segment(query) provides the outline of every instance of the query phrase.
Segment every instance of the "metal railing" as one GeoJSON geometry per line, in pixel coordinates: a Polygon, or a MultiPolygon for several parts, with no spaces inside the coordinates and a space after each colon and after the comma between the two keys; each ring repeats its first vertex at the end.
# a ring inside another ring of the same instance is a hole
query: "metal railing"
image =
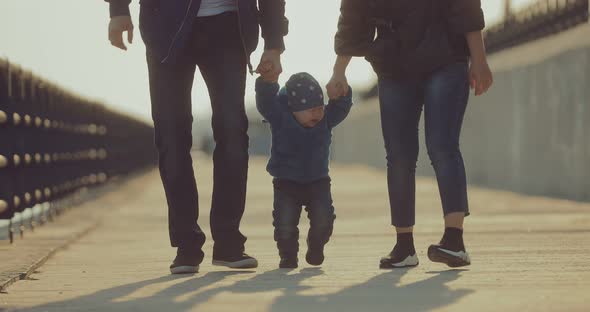
{"type": "Polygon", "coordinates": [[[103,184],[112,177],[129,173],[156,163],[156,155],[153,142],[153,129],[151,125],[110,110],[99,104],[74,95],[0,58],[0,219],[11,220],[17,214],[21,214],[30,208],[58,201],[83,189],[103,184]]]}
{"type": "Polygon", "coordinates": [[[486,30],[484,35],[487,49],[489,53],[495,52],[512,47],[566,30],[582,23],[588,22],[588,12],[589,0],[539,0],[526,7],[513,13],[500,23],[490,27],[486,30]]]}

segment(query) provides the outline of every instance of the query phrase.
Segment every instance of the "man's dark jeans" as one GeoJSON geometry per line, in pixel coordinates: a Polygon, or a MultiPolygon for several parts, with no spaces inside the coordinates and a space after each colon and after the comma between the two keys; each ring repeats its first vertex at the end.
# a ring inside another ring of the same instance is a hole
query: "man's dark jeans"
{"type": "Polygon", "coordinates": [[[309,183],[299,183],[292,181],[281,179],[274,179],[274,208],[273,212],[274,238],[277,244],[281,257],[296,256],[299,248],[299,231],[298,226],[303,205],[305,206],[310,222],[310,227],[308,235],[308,243],[312,246],[323,247],[329,240],[332,234],[335,217],[333,203],[331,193],[331,181],[328,177],[309,183]]]}
{"type": "Polygon", "coordinates": [[[423,81],[405,82],[389,79],[379,79],[379,91],[382,127],[387,157],[388,184],[392,219],[392,224],[397,227],[409,227],[415,225],[415,175],[419,145],[418,130],[423,105],[425,109],[425,134],[427,150],[436,174],[444,215],[455,212],[462,212],[469,215],[467,196],[465,168],[459,146],[460,133],[469,95],[468,64],[460,62],[442,68],[423,81]]]}
{"type": "Polygon", "coordinates": [[[214,257],[239,254],[243,253],[246,239],[239,231],[240,222],[244,211],[248,165],[248,123],[244,107],[244,102],[247,60],[239,34],[238,19],[236,13],[225,13],[217,16],[198,18],[190,41],[181,60],[172,64],[163,64],[151,54],[148,47],[147,57],[152,105],[152,114],[155,126],[155,139],[159,154],[159,165],[168,205],[170,239],[173,247],[184,247],[193,249],[203,255],[201,248],[206,238],[197,223],[199,213],[197,189],[190,152],[192,144],[192,129],[191,92],[196,66],[200,69],[209,91],[212,107],[212,126],[216,146],[213,157],[214,165],[214,182],[210,222],[214,243],[214,257]]]}

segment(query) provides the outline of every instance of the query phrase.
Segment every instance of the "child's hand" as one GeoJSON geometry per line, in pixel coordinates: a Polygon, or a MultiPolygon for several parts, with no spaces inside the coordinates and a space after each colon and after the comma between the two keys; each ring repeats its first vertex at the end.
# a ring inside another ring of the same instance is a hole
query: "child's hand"
{"type": "Polygon", "coordinates": [[[329,82],[326,86],[327,91],[329,99],[334,100],[347,95],[349,91],[349,87],[346,76],[343,74],[337,74],[335,73],[329,82]]]}
{"type": "Polygon", "coordinates": [[[278,82],[279,74],[274,73],[273,63],[269,62],[264,62],[266,63],[261,63],[258,67],[256,71],[256,73],[260,74],[262,78],[265,82],[274,83],[278,82]]]}
{"type": "Polygon", "coordinates": [[[279,77],[282,72],[282,66],[280,62],[280,52],[272,50],[267,50],[263,55],[260,63],[257,68],[255,72],[261,75],[264,81],[273,83],[278,82],[279,77]]]}
{"type": "Polygon", "coordinates": [[[478,96],[484,94],[492,86],[493,82],[493,76],[489,67],[487,61],[483,60],[476,61],[472,60],[470,66],[469,73],[470,83],[471,89],[475,90],[475,95],[478,96]]]}

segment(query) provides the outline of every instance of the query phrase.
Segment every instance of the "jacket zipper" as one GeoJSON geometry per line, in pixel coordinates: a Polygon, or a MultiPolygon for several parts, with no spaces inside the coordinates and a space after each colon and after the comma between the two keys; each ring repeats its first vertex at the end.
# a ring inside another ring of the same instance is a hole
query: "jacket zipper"
{"type": "Polygon", "coordinates": [[[170,46],[169,47],[167,55],[161,62],[161,63],[165,63],[168,59],[170,56],[171,51],[177,40],[179,35],[183,29],[190,14],[191,9],[193,4],[193,0],[190,0],[189,4],[187,8],[185,16],[182,23],[179,28],[174,37],[170,46]]]}
{"type": "Polygon", "coordinates": [[[251,75],[255,74],[254,73],[253,67],[250,60],[250,55],[248,55],[248,54],[243,34],[241,19],[240,8],[240,0],[236,0],[238,20],[238,25],[241,43],[242,43],[243,51],[246,57],[247,61],[248,68],[251,75]]]}

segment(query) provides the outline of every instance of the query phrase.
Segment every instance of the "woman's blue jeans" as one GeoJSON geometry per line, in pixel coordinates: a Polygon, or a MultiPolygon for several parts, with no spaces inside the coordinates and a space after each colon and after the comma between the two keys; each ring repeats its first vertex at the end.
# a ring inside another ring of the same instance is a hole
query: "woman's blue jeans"
{"type": "Polygon", "coordinates": [[[415,175],[419,149],[419,122],[423,106],[425,114],[425,134],[427,150],[437,178],[444,215],[456,212],[462,212],[469,215],[467,195],[465,168],[459,146],[460,131],[469,96],[469,85],[468,64],[464,62],[449,64],[420,81],[403,81],[384,78],[379,78],[379,92],[382,128],[387,156],[388,185],[392,222],[395,227],[409,227],[415,225],[415,175]]]}

